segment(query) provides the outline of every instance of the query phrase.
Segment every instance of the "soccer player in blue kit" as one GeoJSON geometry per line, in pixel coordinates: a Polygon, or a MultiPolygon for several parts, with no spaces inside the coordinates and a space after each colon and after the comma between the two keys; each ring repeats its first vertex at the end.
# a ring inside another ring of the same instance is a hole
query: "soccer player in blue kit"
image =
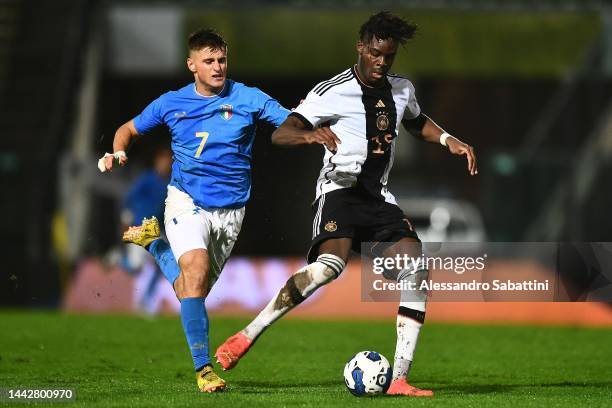
{"type": "Polygon", "coordinates": [[[181,303],[181,320],[193,360],[198,388],[204,392],[222,391],[227,384],[213,370],[209,354],[208,325],[205,298],[218,278],[238,236],[244,215],[244,208],[250,194],[252,146],[258,121],[264,121],[278,127],[291,113],[275,100],[258,89],[227,79],[227,44],[219,34],[212,30],[204,29],[190,35],[188,42],[189,56],[186,63],[195,81],[178,90],[165,93],[148,105],[141,114],[124,124],[116,131],[113,143],[113,154],[108,153],[97,163],[101,171],[111,171],[115,162],[122,166],[127,163],[126,150],[134,139],[158,126],[166,125],[171,133],[171,145],[174,156],[164,215],[166,232],[171,250],[165,240],[159,239],[159,226],[156,219],[145,220],[141,226],[130,228],[124,235],[124,241],[131,242],[145,247],[154,255],[166,277],[171,283],[181,303]]]}

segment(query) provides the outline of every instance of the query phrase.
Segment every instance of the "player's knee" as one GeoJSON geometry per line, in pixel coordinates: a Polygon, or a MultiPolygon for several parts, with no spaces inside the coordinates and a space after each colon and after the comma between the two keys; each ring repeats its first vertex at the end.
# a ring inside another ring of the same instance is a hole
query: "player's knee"
{"type": "Polygon", "coordinates": [[[207,294],[208,286],[208,261],[205,256],[198,256],[199,254],[184,254],[180,259],[180,273],[179,278],[181,282],[181,293],[176,295],[183,295],[182,297],[204,296],[207,294]]]}
{"type": "Polygon", "coordinates": [[[427,300],[428,293],[427,286],[423,283],[429,278],[429,270],[425,268],[413,272],[412,270],[403,270],[398,274],[397,281],[399,282],[408,283],[410,289],[405,289],[401,291],[401,296],[400,298],[402,302],[414,302],[424,305],[427,300]]]}
{"type": "Polygon", "coordinates": [[[401,291],[400,303],[398,312],[398,316],[402,316],[410,319],[410,321],[415,322],[420,325],[424,323],[428,292],[424,283],[429,277],[429,271],[425,263],[420,262],[410,267],[402,270],[397,275],[397,282],[409,282],[414,289],[406,289],[401,291]]]}
{"type": "Polygon", "coordinates": [[[197,297],[203,297],[207,296],[208,292],[208,284],[205,278],[185,276],[180,276],[177,280],[173,286],[177,297],[179,299],[197,297]]]}
{"type": "Polygon", "coordinates": [[[427,279],[429,275],[429,270],[425,267],[419,267],[415,270],[411,265],[410,267],[403,269],[383,269],[382,276],[387,280],[400,282],[401,281],[418,281],[419,283],[423,280],[427,279]]]}
{"type": "Polygon", "coordinates": [[[386,279],[392,281],[399,281],[398,277],[401,272],[403,272],[397,269],[384,269],[382,273],[382,276],[386,279]]]}

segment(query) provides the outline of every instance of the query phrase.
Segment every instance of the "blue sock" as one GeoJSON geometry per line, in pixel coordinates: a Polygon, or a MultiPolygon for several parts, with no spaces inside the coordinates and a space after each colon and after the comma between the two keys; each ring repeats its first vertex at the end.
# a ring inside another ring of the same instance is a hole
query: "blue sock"
{"type": "Polygon", "coordinates": [[[180,271],[178,264],[167,241],[163,239],[157,239],[150,244],[146,249],[153,255],[166,279],[173,285],[179,275],[180,271]]]}
{"type": "Polygon", "coordinates": [[[185,298],[181,300],[181,319],[183,327],[192,356],[194,364],[194,368],[198,371],[203,367],[210,364],[211,360],[209,356],[208,327],[208,318],[205,306],[205,298],[199,297],[197,298],[185,298]]]}

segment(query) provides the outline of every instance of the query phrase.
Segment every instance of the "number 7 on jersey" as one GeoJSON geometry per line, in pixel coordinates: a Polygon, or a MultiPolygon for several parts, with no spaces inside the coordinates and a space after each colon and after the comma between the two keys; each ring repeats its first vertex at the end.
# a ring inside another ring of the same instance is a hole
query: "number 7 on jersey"
{"type": "Polygon", "coordinates": [[[196,132],[195,136],[198,137],[202,138],[202,140],[196,152],[195,157],[195,158],[199,158],[201,154],[205,144],[209,135],[209,133],[207,132],[196,132]]]}

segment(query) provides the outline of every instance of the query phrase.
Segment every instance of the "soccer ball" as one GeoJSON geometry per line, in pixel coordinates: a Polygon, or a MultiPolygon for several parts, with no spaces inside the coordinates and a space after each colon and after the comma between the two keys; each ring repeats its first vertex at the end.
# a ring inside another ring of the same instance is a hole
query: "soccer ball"
{"type": "Polygon", "coordinates": [[[392,369],[387,359],[379,353],[374,351],[363,351],[358,353],[346,363],[344,370],[344,377],[346,386],[351,393],[356,396],[379,394],[385,393],[388,389],[390,385],[392,376],[392,369]]]}

